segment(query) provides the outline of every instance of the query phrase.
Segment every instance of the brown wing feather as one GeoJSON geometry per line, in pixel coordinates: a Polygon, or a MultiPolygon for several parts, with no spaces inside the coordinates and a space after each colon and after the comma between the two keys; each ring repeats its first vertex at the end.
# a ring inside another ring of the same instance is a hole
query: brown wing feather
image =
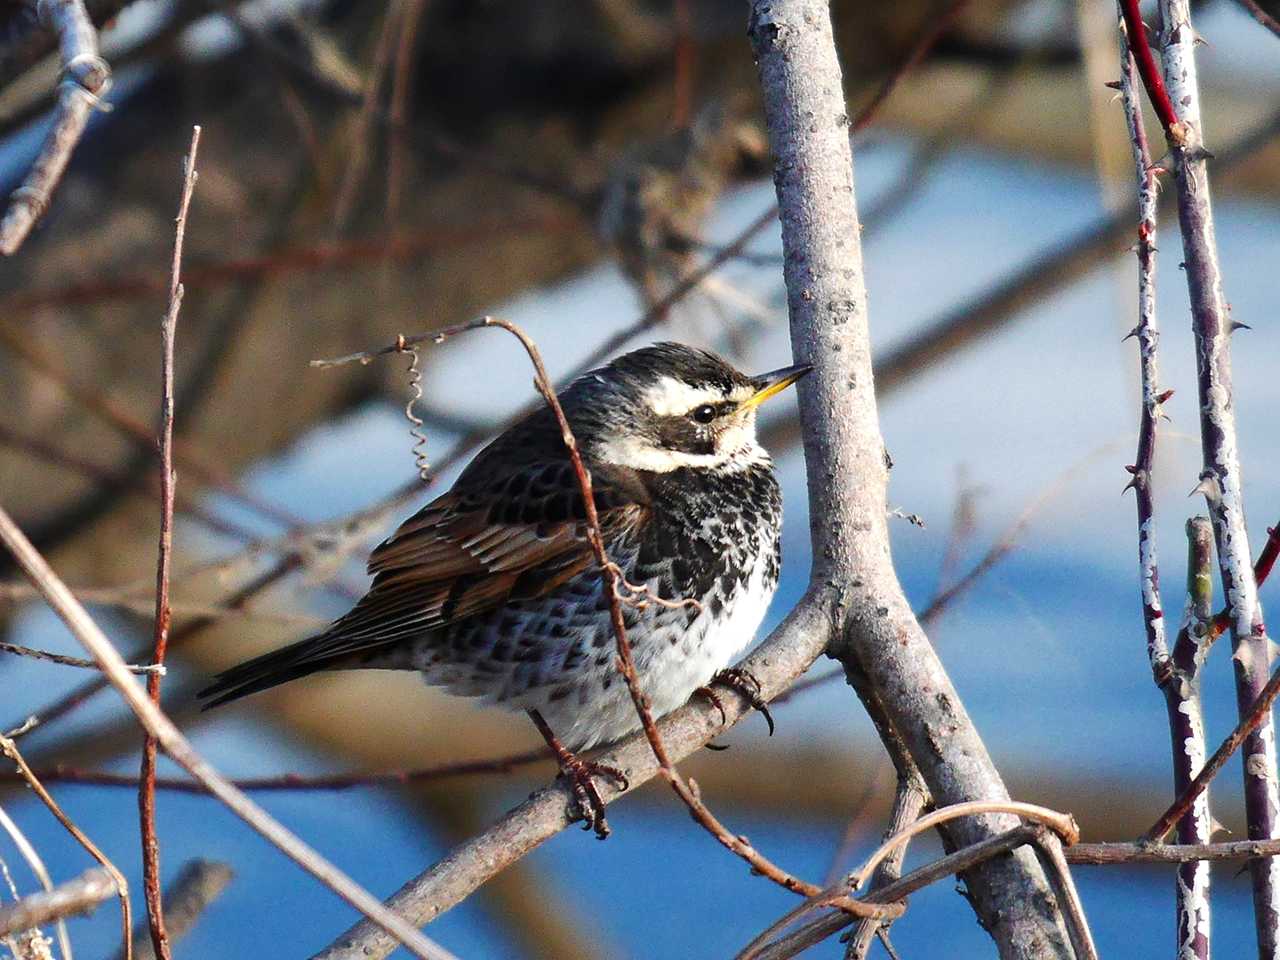
{"type": "MultiPolygon", "coordinates": [[[[530,463],[507,478],[477,490],[455,489],[423,508],[372,553],[368,566],[375,582],[356,606],[324,633],[245,663],[219,675],[202,695],[214,697],[209,707],[323,669],[357,666],[400,643],[447,624],[501,606],[516,590],[523,599],[549,594],[595,563],[587,538],[581,494],[568,463],[530,463]]],[[[630,476],[603,473],[595,478],[595,499],[605,543],[646,521],[648,505],[630,476]]]]}

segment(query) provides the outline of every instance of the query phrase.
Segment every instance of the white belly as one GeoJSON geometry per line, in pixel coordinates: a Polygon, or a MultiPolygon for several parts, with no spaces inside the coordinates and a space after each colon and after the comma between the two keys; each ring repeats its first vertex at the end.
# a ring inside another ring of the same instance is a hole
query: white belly
{"type": "MultiPolygon", "coordinates": [[[[671,642],[671,633],[657,635],[637,653],[637,670],[655,718],[683,706],[696,688],[706,685],[715,674],[732,664],[740,653],[751,646],[777,584],[766,580],[769,552],[762,549],[745,584],[734,595],[714,624],[706,609],[687,630],[680,631],[676,644],[671,642]]],[[[621,738],[639,728],[638,717],[625,684],[611,660],[607,667],[590,670],[580,683],[583,696],[571,696],[555,702],[545,701],[534,692],[519,706],[538,709],[551,727],[570,749],[582,749],[621,738]],[[606,677],[612,678],[606,690],[604,684],[606,677]]]]}

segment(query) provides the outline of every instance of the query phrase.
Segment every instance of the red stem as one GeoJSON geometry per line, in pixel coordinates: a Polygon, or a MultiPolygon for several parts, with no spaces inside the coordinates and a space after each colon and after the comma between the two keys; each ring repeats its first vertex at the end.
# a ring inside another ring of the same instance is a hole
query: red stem
{"type": "MultiPolygon", "coordinates": [[[[1261,587],[1269,576],[1280,553],[1280,521],[1276,526],[1268,529],[1268,538],[1254,566],[1254,575],[1257,586],[1261,587]]],[[[1215,639],[1230,627],[1231,613],[1230,608],[1225,608],[1214,617],[1209,640],[1215,639]]]]}
{"type": "Polygon", "coordinates": [[[1141,17],[1138,0],[1118,0],[1126,29],[1126,38],[1150,101],[1169,141],[1180,145],[1184,139],[1184,130],[1154,59],[1146,34],[1146,27],[1141,17]]]}
{"type": "MultiPolygon", "coordinates": [[[[177,320],[183,294],[180,271],[187,216],[196,178],[195,165],[201,129],[196,125],[191,139],[176,225],[171,271],[169,306],[162,328],[162,393],[159,447],[161,462],[161,512],[157,567],[153,663],[163,664],[168,644],[171,623],[170,590],[173,521],[175,498],[175,476],[173,464],[174,378],[174,345],[177,320]]],[[[140,772],[139,803],[144,888],[150,933],[156,960],[172,960],[164,918],[160,880],[159,847],[155,821],[157,739],[149,734],[144,741],[140,772]]],[[[161,674],[153,671],[147,678],[147,694],[157,707],[160,702],[161,674]]]]}

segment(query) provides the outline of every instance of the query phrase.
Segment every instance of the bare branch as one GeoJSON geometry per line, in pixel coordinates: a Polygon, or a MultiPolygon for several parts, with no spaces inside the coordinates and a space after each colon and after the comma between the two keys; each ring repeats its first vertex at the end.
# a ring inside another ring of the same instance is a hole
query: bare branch
{"type": "MultiPolygon", "coordinates": [[[[454,848],[444,859],[406,884],[388,901],[388,906],[419,924],[426,924],[467,897],[486,881],[573,823],[567,809],[571,794],[565,784],[557,783],[539,791],[480,834],[454,848]]],[[[803,673],[822,652],[831,632],[830,606],[833,596],[819,585],[806,595],[772,634],[742,665],[760,681],[762,698],[770,700],[803,673]]],[[[676,763],[740,720],[750,710],[738,697],[724,698],[724,718],[713,705],[699,698],[657,722],[669,758],[676,763]]],[[[649,742],[637,734],[598,757],[599,762],[621,769],[630,781],[626,792],[607,781],[599,784],[601,795],[607,802],[642,785],[660,772],[649,742]]],[[[317,955],[314,960],[366,960],[386,956],[396,944],[365,922],[348,930],[317,955]]]]}
{"type": "MultiPolygon", "coordinates": [[[[248,792],[337,791],[374,786],[400,786],[430,782],[462,776],[508,773],[515,769],[552,758],[548,750],[540,749],[484,760],[461,761],[418,769],[312,775],[289,773],[272,776],[233,779],[229,782],[239,789],[248,792]]],[[[35,771],[42,780],[49,783],[69,783],[112,788],[136,789],[141,781],[136,775],[104,772],[59,765],[35,771]]],[[[201,782],[181,777],[156,777],[156,789],[196,795],[209,795],[209,789],[201,782]]],[[[16,778],[0,774],[0,783],[13,782],[16,778]]]]}
{"type": "MultiPolygon", "coordinates": [[[[153,645],[153,663],[163,666],[169,638],[171,616],[170,589],[172,534],[176,479],[173,466],[174,364],[176,326],[183,295],[181,267],[187,217],[197,177],[196,163],[202,127],[193,128],[188,154],[185,160],[183,184],[175,226],[175,237],[171,268],[169,306],[162,325],[162,391],[159,447],[161,464],[160,495],[161,508],[157,566],[153,645]]],[[[159,847],[155,821],[155,783],[157,759],[157,739],[149,734],[144,739],[140,771],[139,804],[144,891],[151,939],[157,960],[170,960],[171,955],[164,920],[160,880],[159,847]]],[[[148,676],[147,695],[158,709],[160,702],[160,674],[148,676]]]]}
{"type": "Polygon", "coordinates": [[[1135,462],[1129,469],[1132,477],[1129,485],[1135,492],[1138,526],[1138,548],[1143,620],[1147,638],[1147,653],[1154,673],[1168,657],[1163,610],[1159,587],[1159,571],[1154,535],[1154,504],[1151,486],[1154,471],[1157,427],[1161,413],[1160,405],[1169,395],[1160,391],[1158,357],[1159,332],[1156,313],[1155,257],[1158,208],[1158,181],[1149,148],[1136,86],[1136,67],[1122,36],[1121,41],[1121,91],[1137,179],[1138,213],[1136,252],[1138,263],[1138,322],[1131,334],[1138,342],[1142,399],[1135,462]]]}
{"type": "Polygon", "coordinates": [[[1041,832],[1033,842],[1049,877],[1061,907],[1071,937],[1072,947],[1077,960],[1098,960],[1098,954],[1070,868],[1061,843],[1051,842],[1047,833],[1041,832]]]}
{"type": "Polygon", "coordinates": [[[40,926],[70,916],[89,913],[104,901],[118,895],[116,883],[110,872],[97,866],[86,871],[79,877],[58,885],[54,890],[31,894],[12,904],[0,905],[0,936],[40,926]]]}
{"type": "Polygon", "coordinates": [[[848,886],[856,890],[864,885],[880,862],[886,858],[899,846],[920,833],[954,819],[981,813],[1009,813],[1049,827],[1068,845],[1075,843],[1079,836],[1079,829],[1071,815],[1057,812],[1043,806],[1017,801],[971,801],[947,806],[927,814],[887,840],[869,856],[861,868],[849,877],[848,886]]]}
{"type": "MultiPolygon", "coordinates": [[[[950,680],[912,613],[891,564],[885,513],[887,470],[875,399],[853,175],[840,71],[832,41],[829,6],[819,0],[755,0],[748,29],[761,76],[781,214],[793,356],[814,364],[815,374],[799,387],[809,492],[814,582],[833,585],[839,592],[832,656],[864,673],[937,804],[1008,800],[1008,795],[950,680]]],[[[1070,946],[1059,912],[1049,904],[1047,878],[1029,850],[975,867],[969,883],[980,919],[1005,955],[1069,956],[1070,946]]],[[[946,829],[957,847],[976,843],[1016,826],[1010,817],[990,815],[956,821],[946,829]]]]}
{"type": "MultiPolygon", "coordinates": [[[[0,735],[0,749],[17,767],[20,774],[40,800],[65,829],[112,878],[121,904],[123,936],[126,952],[125,960],[130,960],[132,915],[127,883],[123,875],[96,845],[65,813],[29,767],[14,741],[8,737],[0,735]]],[[[121,669],[120,673],[126,684],[131,684],[128,673],[121,669]]],[[[0,509],[0,519],[6,516],[0,509]]]]}
{"type": "Polygon", "coordinates": [[[1238,0],[1241,4],[1259,24],[1263,26],[1276,36],[1280,38],[1280,21],[1265,10],[1257,0],[1238,0]]]}
{"type": "Polygon", "coordinates": [[[1144,838],[1137,841],[1123,842],[1079,843],[1065,850],[1066,859],[1073,864],[1106,866],[1157,863],[1181,864],[1196,861],[1224,861],[1249,860],[1280,857],[1280,840],[1248,840],[1201,844],[1168,844],[1150,841],[1144,838]]]}
{"type": "MultiPolygon", "coordinates": [[[[59,654],[49,651],[6,642],[0,642],[0,651],[29,658],[77,668],[98,670],[98,664],[92,660],[59,654]]],[[[127,664],[126,668],[131,673],[139,675],[165,674],[165,666],[158,664],[149,664],[143,665],[127,664]]]]}
{"type": "MultiPolygon", "coordinates": [[[[928,798],[917,772],[913,770],[904,776],[900,773],[885,838],[892,837],[918,818],[926,805],[928,798]]],[[[891,922],[872,919],[858,919],[851,934],[845,954],[845,960],[863,960],[877,935],[886,935],[891,922]]],[[[871,880],[871,896],[877,895],[901,878],[907,847],[905,842],[899,846],[876,867],[871,880]]]]}
{"type": "Polygon", "coordinates": [[[1280,692],[1280,667],[1277,667],[1255,701],[1247,709],[1236,727],[1209,759],[1187,788],[1144,835],[1145,839],[1154,841],[1162,838],[1187,811],[1242,743],[1254,736],[1255,732],[1269,717],[1273,703],[1280,692]]]}
{"type": "MultiPolygon", "coordinates": [[[[1212,534],[1207,521],[1188,521],[1188,601],[1184,622],[1171,655],[1168,648],[1155,539],[1155,513],[1152,482],[1161,405],[1173,392],[1160,389],[1158,358],[1159,331],[1156,312],[1156,248],[1159,181],[1144,124],[1135,62],[1122,18],[1120,30],[1121,95],[1130,142],[1137,190],[1138,222],[1135,251],[1138,265],[1138,322],[1131,334],[1138,342],[1141,391],[1141,405],[1137,451],[1131,471],[1137,513],[1140,592],[1149,664],[1165,699],[1170,730],[1175,795],[1181,794],[1203,765],[1207,750],[1200,692],[1199,670],[1207,645],[1191,638],[1204,636],[1211,603],[1212,534]]],[[[1210,954],[1210,871],[1207,863],[1190,863],[1179,869],[1175,890],[1177,939],[1180,959],[1207,960],[1210,954]]],[[[1207,843],[1211,838],[1211,822],[1207,795],[1202,795],[1179,825],[1180,842],[1207,843]]]]}
{"type": "MultiPolygon", "coordinates": [[[[899,900],[945,877],[960,874],[978,864],[1035,840],[1046,828],[1040,825],[1023,825],[957,851],[923,866],[867,896],[872,900],[899,900]]],[[[838,932],[854,919],[846,914],[831,912],[798,928],[791,933],[769,943],[755,942],[739,954],[736,960],[781,960],[794,956],[838,932]]]]}
{"type": "Polygon", "coordinates": [[[42,216],[94,109],[99,107],[110,83],[110,68],[98,54],[97,34],[82,0],[37,0],[36,6],[41,22],[58,37],[63,72],[53,124],[28,175],[11,197],[8,209],[0,223],[0,255],[9,256],[17,251],[38,219],[42,216]]]}
{"type": "Polygon", "coordinates": [[[399,940],[415,955],[428,960],[444,960],[452,955],[433,943],[286,829],[221,776],[195,750],[167,716],[131,681],[124,662],[112,644],[5,511],[0,507],[0,542],[3,542],[52,607],[92,655],[144,727],[179,765],[207,786],[230,809],[295,862],[399,940]]]}
{"type": "MultiPolygon", "coordinates": [[[[164,913],[168,939],[171,944],[184,937],[195,925],[206,909],[219,898],[234,877],[234,873],[229,865],[215,861],[197,859],[187,862],[166,891],[164,913]]],[[[135,932],[134,947],[136,960],[155,960],[149,927],[135,932]]]]}
{"type": "MultiPolygon", "coordinates": [[[[6,832],[46,892],[50,893],[55,889],[46,867],[38,853],[25,835],[4,808],[0,805],[0,828],[6,832]]],[[[60,949],[64,960],[72,960],[72,949],[65,922],[58,918],[56,926],[60,949]]],[[[0,867],[13,895],[17,898],[17,891],[4,861],[0,859],[0,867]]]]}
{"type": "MultiPolygon", "coordinates": [[[[1203,121],[1200,108],[1195,51],[1196,40],[1188,0],[1161,0],[1163,70],[1170,97],[1179,106],[1180,128],[1169,135],[1176,178],[1178,210],[1197,359],[1197,377],[1203,469],[1197,491],[1204,494],[1214,526],[1223,591],[1230,610],[1238,711],[1246,719],[1261,701],[1267,704],[1256,728],[1245,738],[1243,767],[1246,816],[1250,840],[1280,838],[1280,778],[1269,701],[1259,700],[1267,689],[1272,653],[1258,596],[1247,532],[1242,477],[1235,424],[1230,341],[1235,327],[1225,297],[1215,235],[1203,121]]],[[[1280,860],[1250,861],[1259,954],[1261,958],[1280,958],[1280,860]]]]}
{"type": "Polygon", "coordinates": [[[970,0],[953,0],[941,14],[930,13],[926,28],[920,32],[906,56],[885,79],[872,97],[851,121],[849,127],[851,136],[860,132],[870,125],[883,104],[891,95],[899,82],[918,65],[944,35],[953,27],[970,0]]]}

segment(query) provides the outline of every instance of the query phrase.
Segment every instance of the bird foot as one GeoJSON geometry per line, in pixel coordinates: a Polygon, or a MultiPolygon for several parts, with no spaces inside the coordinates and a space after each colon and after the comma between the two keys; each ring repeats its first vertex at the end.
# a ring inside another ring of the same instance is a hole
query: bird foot
{"type": "Polygon", "coordinates": [[[765,718],[771,737],[775,731],[775,725],[766,702],[761,695],[761,685],[755,676],[745,669],[735,667],[722,670],[713,677],[708,685],[697,688],[694,692],[710,701],[720,714],[722,724],[727,722],[727,717],[722,700],[712,687],[717,684],[727,687],[738,693],[758,712],[765,718]]]}
{"type": "Polygon", "coordinates": [[[629,789],[629,781],[626,775],[616,767],[594,761],[584,760],[566,750],[558,759],[562,777],[569,783],[579,815],[584,821],[584,830],[594,830],[598,839],[606,839],[611,831],[605,816],[605,804],[594,781],[594,777],[599,776],[611,780],[623,790],[629,789]]]}

